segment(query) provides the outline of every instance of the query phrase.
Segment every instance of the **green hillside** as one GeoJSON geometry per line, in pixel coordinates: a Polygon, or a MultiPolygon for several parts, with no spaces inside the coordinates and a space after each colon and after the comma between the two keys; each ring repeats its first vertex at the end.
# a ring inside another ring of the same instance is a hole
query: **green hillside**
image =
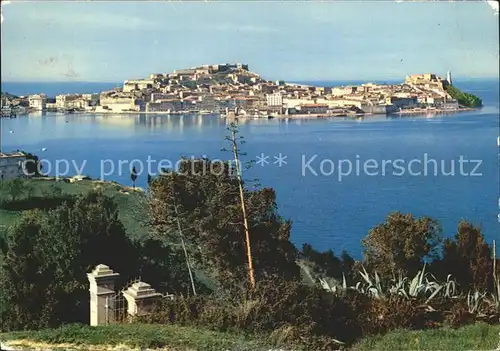
{"type": "Polygon", "coordinates": [[[482,100],[478,97],[474,95],[469,93],[463,92],[459,89],[451,85],[447,85],[449,86],[445,86],[445,89],[452,98],[458,101],[458,102],[461,106],[473,108],[477,108],[482,106],[482,100]]]}
{"type": "Polygon", "coordinates": [[[120,218],[127,230],[127,233],[133,238],[139,238],[148,233],[143,224],[147,216],[144,193],[138,189],[134,191],[133,189],[118,184],[113,182],[106,182],[90,180],[84,180],[71,183],[56,180],[52,178],[39,178],[41,179],[22,180],[22,192],[18,195],[13,205],[10,191],[6,183],[0,187],[0,235],[4,235],[9,226],[13,224],[20,215],[22,211],[31,208],[41,208],[42,202],[36,200],[52,196],[57,197],[87,193],[92,190],[101,190],[105,194],[113,198],[118,205],[120,218]],[[40,202],[40,207],[36,204],[40,202]]]}

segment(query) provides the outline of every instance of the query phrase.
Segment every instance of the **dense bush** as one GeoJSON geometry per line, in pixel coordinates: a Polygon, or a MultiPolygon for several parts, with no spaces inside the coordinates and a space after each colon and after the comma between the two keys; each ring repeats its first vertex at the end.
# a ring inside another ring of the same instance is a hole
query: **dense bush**
{"type": "Polygon", "coordinates": [[[435,269],[443,277],[450,273],[458,283],[463,291],[467,291],[473,289],[488,291],[493,291],[493,261],[491,249],[484,239],[479,227],[473,225],[462,220],[458,226],[457,232],[454,238],[449,238],[444,241],[443,252],[443,256],[441,260],[436,262],[435,269]]]}
{"type": "Polygon", "coordinates": [[[398,212],[394,212],[389,215],[384,223],[379,224],[369,232],[367,237],[362,240],[364,251],[364,255],[365,265],[371,269],[376,270],[381,277],[389,278],[400,272],[404,275],[415,275],[422,266],[422,263],[426,260],[432,260],[438,257],[439,251],[438,245],[441,241],[440,233],[441,229],[437,221],[426,217],[415,218],[410,214],[402,214],[398,212]]]}
{"type": "Polygon", "coordinates": [[[392,295],[385,299],[363,298],[354,294],[349,294],[354,296],[354,298],[349,296],[347,298],[352,301],[362,301],[362,305],[356,305],[352,308],[359,313],[356,314],[357,323],[362,330],[362,335],[367,335],[383,333],[397,328],[416,329],[420,329],[424,327],[425,323],[425,311],[414,301],[409,300],[397,295],[392,295]]]}
{"type": "Polygon", "coordinates": [[[304,259],[314,264],[314,271],[317,273],[323,273],[332,278],[341,279],[343,275],[347,278],[352,279],[354,272],[353,272],[355,261],[345,250],[342,252],[340,257],[336,257],[332,249],[322,252],[315,250],[309,243],[305,243],[299,255],[304,259]]]}
{"type": "Polygon", "coordinates": [[[176,323],[184,325],[200,325],[219,330],[242,330],[253,333],[272,332],[276,339],[287,344],[306,344],[321,349],[336,348],[339,344],[335,340],[354,340],[360,336],[360,330],[354,323],[355,319],[352,311],[344,299],[325,292],[321,289],[308,287],[297,282],[268,280],[261,280],[254,291],[244,289],[221,295],[201,296],[162,301],[157,307],[154,313],[146,318],[147,321],[157,323],[176,323]]]}
{"type": "Polygon", "coordinates": [[[8,201],[8,200],[12,201],[16,201],[18,199],[23,196],[27,189],[24,186],[23,180],[19,178],[8,180],[0,180],[0,192],[1,196],[0,198],[0,202],[4,203],[8,201]]]}
{"type": "MultiPolygon", "coordinates": [[[[140,276],[141,280],[146,282],[155,288],[159,292],[179,295],[183,295],[187,293],[192,293],[189,276],[182,252],[179,248],[162,241],[149,238],[135,244],[137,249],[136,256],[138,260],[138,268],[134,275],[140,276]]],[[[201,282],[195,280],[196,291],[201,294],[210,290],[201,282]]]]}
{"type": "Polygon", "coordinates": [[[71,205],[75,199],[73,195],[65,194],[64,195],[51,197],[41,196],[32,196],[28,198],[17,199],[9,201],[4,199],[0,200],[0,208],[11,211],[20,211],[36,209],[44,209],[42,210],[54,209],[60,206],[64,203],[71,205]]]}

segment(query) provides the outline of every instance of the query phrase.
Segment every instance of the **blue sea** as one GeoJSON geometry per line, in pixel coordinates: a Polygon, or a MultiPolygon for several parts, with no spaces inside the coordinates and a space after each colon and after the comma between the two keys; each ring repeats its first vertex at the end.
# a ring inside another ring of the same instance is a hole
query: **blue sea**
{"type": "MultiPolygon", "coordinates": [[[[298,246],[307,241],[320,250],[331,248],[337,253],[345,249],[356,257],[361,255],[361,239],[392,211],[410,212],[417,216],[429,216],[439,220],[445,236],[454,235],[457,224],[463,218],[481,226],[488,240],[499,239],[499,148],[496,141],[499,134],[499,83],[495,80],[455,81],[458,87],[481,97],[485,106],[482,110],[443,116],[370,117],[359,120],[338,119],[320,120],[251,120],[240,123],[240,130],[246,142],[242,147],[247,154],[246,160],[263,160],[244,173],[246,179],[258,178],[261,185],[276,188],[280,213],[293,221],[292,240],[298,246]]],[[[130,184],[129,164],[149,166],[152,171],[172,165],[182,156],[203,156],[227,160],[232,156],[220,150],[225,147],[226,122],[212,115],[72,115],[39,113],[2,121],[1,140],[2,151],[21,149],[36,154],[50,162],[51,174],[55,174],[56,160],[60,161],[59,172],[66,171],[62,160],[73,161],[68,172],[75,175],[75,165],[87,175],[98,178],[105,173],[104,179],[130,184]]],[[[2,91],[20,95],[43,92],[51,96],[61,93],[94,92],[109,89],[120,84],[104,83],[2,83],[2,91]]],[[[138,186],[146,186],[146,169],[138,178],[138,186]]],[[[346,84],[350,82],[322,82],[322,85],[346,84]]]]}

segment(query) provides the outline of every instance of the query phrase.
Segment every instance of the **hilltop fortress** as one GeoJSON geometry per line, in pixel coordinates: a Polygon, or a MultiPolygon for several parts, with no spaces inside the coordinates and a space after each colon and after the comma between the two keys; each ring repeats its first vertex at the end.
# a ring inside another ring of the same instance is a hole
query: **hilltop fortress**
{"type": "Polygon", "coordinates": [[[409,76],[406,76],[405,83],[406,84],[414,86],[419,86],[423,87],[427,89],[435,89],[439,91],[444,91],[447,86],[452,84],[451,79],[451,73],[449,70],[447,73],[447,78],[443,79],[434,74],[430,73],[421,74],[417,74],[409,76]]]}

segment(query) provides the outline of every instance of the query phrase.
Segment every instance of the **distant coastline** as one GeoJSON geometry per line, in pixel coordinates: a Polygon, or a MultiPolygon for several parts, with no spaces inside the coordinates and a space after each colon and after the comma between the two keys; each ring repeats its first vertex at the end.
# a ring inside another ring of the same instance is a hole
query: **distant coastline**
{"type": "MultiPolygon", "coordinates": [[[[266,118],[309,118],[354,117],[378,115],[405,115],[455,113],[482,107],[482,100],[473,94],[461,90],[453,84],[451,72],[447,72],[445,78],[433,73],[427,73],[407,75],[400,83],[357,82],[353,85],[323,81],[313,85],[289,82],[283,80],[271,81],[250,70],[247,63],[224,63],[199,66],[175,70],[169,73],[153,73],[144,78],[125,80],[121,86],[115,83],[96,83],[74,82],[72,87],[78,92],[61,94],[51,97],[51,93],[44,88],[43,83],[24,83],[37,84],[37,89],[45,89],[34,94],[21,96],[3,92],[1,97],[2,115],[12,117],[32,111],[54,111],[68,113],[113,114],[158,114],[174,115],[194,113],[209,114],[218,114],[222,117],[251,119],[266,118]]],[[[65,83],[51,83],[62,89],[65,83]]]]}

